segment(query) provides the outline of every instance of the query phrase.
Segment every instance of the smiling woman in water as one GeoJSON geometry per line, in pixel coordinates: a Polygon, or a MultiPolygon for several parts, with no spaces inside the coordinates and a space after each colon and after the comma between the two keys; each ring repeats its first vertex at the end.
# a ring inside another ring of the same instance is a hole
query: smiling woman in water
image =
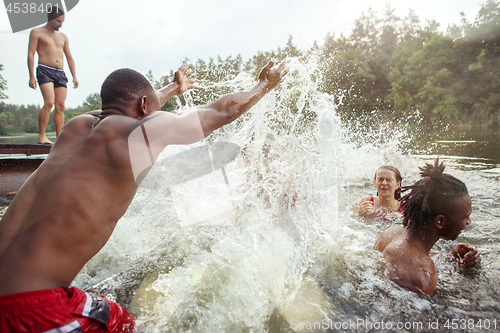
{"type": "Polygon", "coordinates": [[[377,191],[377,196],[367,196],[360,199],[357,204],[357,214],[364,217],[380,217],[386,219],[392,219],[400,217],[402,212],[399,200],[400,198],[401,184],[402,178],[398,169],[392,166],[387,165],[379,167],[375,174],[374,181],[374,185],[377,191]]]}

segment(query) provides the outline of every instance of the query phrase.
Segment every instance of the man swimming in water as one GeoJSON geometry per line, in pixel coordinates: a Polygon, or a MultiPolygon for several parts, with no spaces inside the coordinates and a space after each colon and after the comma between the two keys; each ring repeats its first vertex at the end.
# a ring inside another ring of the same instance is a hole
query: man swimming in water
{"type": "Polygon", "coordinates": [[[56,130],[56,136],[58,136],[64,124],[64,119],[65,101],[67,94],[67,78],[63,69],[64,61],[64,56],[66,56],[67,62],[73,78],[74,88],[77,88],[79,84],[76,76],[75,63],[70,50],[67,36],[59,31],[64,21],[65,17],[63,11],[57,6],[53,6],[48,15],[48,22],[44,27],[33,29],[30,34],[28,50],[28,66],[30,77],[29,86],[35,90],[37,85],[37,79],[44,101],[44,105],[40,111],[39,116],[39,132],[37,143],[42,144],[53,144],[46,136],[45,131],[48,124],[51,111],[55,104],[54,118],[54,122],[56,130]],[[38,65],[35,78],[34,63],[35,53],[38,53],[38,65]]]}
{"type": "MultiPolygon", "coordinates": [[[[440,239],[455,240],[471,221],[471,199],[464,183],[452,176],[444,173],[444,164],[439,165],[437,158],[434,165],[428,164],[420,169],[422,178],[414,184],[402,189],[412,191],[401,199],[403,212],[403,225],[395,225],[385,230],[377,240],[374,249],[382,253],[387,268],[396,283],[405,288],[421,294],[433,294],[436,288],[438,277],[434,263],[429,254],[432,247],[440,239]]],[[[462,268],[478,267],[481,261],[480,254],[475,247],[468,244],[460,243],[454,249],[452,253],[459,261],[462,268]]]]}
{"type": "Polygon", "coordinates": [[[192,108],[179,115],[157,110],[170,98],[194,87],[188,67],[182,66],[175,75],[174,83],[156,92],[144,76],[130,69],[117,70],[108,76],[101,88],[102,108],[100,115],[86,114],[75,117],[66,124],[47,158],[23,185],[0,221],[0,332],[42,332],[59,329],[56,332],[131,332],[134,320],[122,307],[99,296],[69,287],[78,272],[107,242],[117,223],[129,206],[142,180],[161,150],[168,144],[189,144],[201,140],[220,127],[235,120],[254,105],[281,82],[287,72],[282,64],[274,70],[272,60],[262,69],[256,85],[249,90],[225,95],[210,104],[192,108]]]}

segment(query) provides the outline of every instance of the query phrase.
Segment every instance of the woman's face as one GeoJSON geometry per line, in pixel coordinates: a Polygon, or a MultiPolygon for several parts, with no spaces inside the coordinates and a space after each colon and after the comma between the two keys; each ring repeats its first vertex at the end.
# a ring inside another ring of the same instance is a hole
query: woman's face
{"type": "Polygon", "coordinates": [[[394,192],[401,186],[401,182],[396,180],[396,172],[382,168],[377,170],[376,176],[374,182],[375,187],[378,193],[378,196],[385,197],[394,197],[394,192]]]}

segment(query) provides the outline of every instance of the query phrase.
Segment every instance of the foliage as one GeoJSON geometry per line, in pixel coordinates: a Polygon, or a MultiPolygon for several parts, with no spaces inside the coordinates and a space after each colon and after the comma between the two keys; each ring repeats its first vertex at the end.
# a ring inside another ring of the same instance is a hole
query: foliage
{"type": "Polygon", "coordinates": [[[0,135],[8,135],[19,132],[36,133],[38,132],[38,114],[41,107],[34,105],[21,106],[0,102],[0,135]]]}
{"type": "Polygon", "coordinates": [[[69,120],[76,116],[84,113],[87,112],[95,110],[100,110],[102,107],[102,103],[101,98],[99,93],[93,93],[88,96],[82,104],[76,108],[72,108],[68,109],[65,110],[65,116],[66,120],[69,120]]]}
{"type": "Polygon", "coordinates": [[[429,20],[423,27],[412,10],[403,20],[395,16],[392,8],[388,4],[381,17],[370,8],[356,21],[351,36],[336,38],[327,34],[321,53],[324,77],[322,90],[337,97],[340,106],[338,110],[344,119],[360,119],[376,110],[400,117],[418,113],[429,123],[442,123],[466,125],[489,125],[498,126],[500,122],[500,92],[500,6],[496,0],[488,0],[482,7],[473,24],[468,22],[461,13],[461,25],[452,25],[446,34],[438,32],[439,23],[429,20]]]}
{"type": "MultiPolygon", "coordinates": [[[[6,99],[7,97],[7,95],[3,92],[7,90],[7,82],[0,74],[0,100],[2,99],[6,99]]],[[[0,72],[3,71],[3,66],[4,65],[0,64],[0,72]]]]}
{"type": "MultiPolygon", "coordinates": [[[[39,105],[21,105],[7,104],[4,102],[0,102],[0,135],[13,135],[21,132],[28,133],[38,133],[38,117],[41,106],[39,105]]],[[[68,120],[83,113],[101,108],[101,101],[100,96],[97,92],[88,96],[82,104],[76,108],[67,108],[65,111],[65,119],[68,120]]],[[[52,112],[46,131],[56,131],[53,122],[53,114],[52,112]]]]}
{"type": "MultiPolygon", "coordinates": [[[[473,22],[468,22],[464,14],[460,14],[460,23],[449,26],[446,33],[439,32],[439,23],[434,20],[426,20],[424,25],[411,9],[403,19],[395,15],[395,9],[388,4],[381,14],[369,8],[357,19],[350,36],[327,34],[321,47],[316,42],[309,50],[299,50],[290,36],[285,48],[269,51],[260,51],[245,62],[240,55],[223,58],[198,59],[193,62],[186,58],[183,63],[189,63],[201,89],[170,99],[161,110],[171,111],[185,104],[194,105],[210,103],[223,94],[231,92],[234,88],[230,83],[243,71],[256,79],[259,72],[270,59],[282,60],[293,56],[306,63],[312,55],[318,60],[319,70],[314,79],[321,91],[334,97],[338,105],[337,111],[344,120],[361,122],[376,114],[389,121],[421,116],[427,124],[442,124],[500,126],[500,16],[500,6],[498,0],[486,0],[473,22]]],[[[39,107],[31,105],[25,107],[0,103],[0,135],[21,131],[36,132],[39,107]]],[[[80,107],[65,110],[67,120],[79,114],[101,107],[99,94],[90,94],[80,107]]],[[[174,71],[157,78],[150,71],[146,76],[157,90],[174,80],[174,71]]],[[[282,107],[295,108],[300,94],[300,86],[290,94],[282,107]]],[[[0,75],[0,99],[5,98],[6,82],[0,75]]],[[[303,114],[307,115],[307,104],[303,114]]]]}

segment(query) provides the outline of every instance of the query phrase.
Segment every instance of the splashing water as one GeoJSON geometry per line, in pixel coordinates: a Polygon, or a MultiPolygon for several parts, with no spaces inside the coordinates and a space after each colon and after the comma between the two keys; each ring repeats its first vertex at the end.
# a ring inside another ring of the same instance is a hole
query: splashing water
{"type": "MultiPolygon", "coordinates": [[[[238,120],[213,134],[207,141],[235,143],[241,148],[240,154],[225,167],[184,183],[171,186],[163,184],[161,175],[170,171],[163,162],[180,147],[167,147],[143,183],[157,186],[141,186],[128,211],[119,222],[109,242],[82,270],[73,284],[85,290],[92,289],[125,306],[137,319],[139,330],[149,332],[304,332],[337,330],[359,332],[381,329],[381,322],[390,323],[395,331],[397,323],[417,323],[397,331],[426,331],[431,321],[442,320],[463,314],[463,308],[475,302],[468,300],[474,287],[466,287],[465,295],[442,284],[454,285],[453,263],[438,259],[436,266],[444,266],[437,296],[422,297],[402,289],[390,282],[374,263],[373,243],[389,222],[370,222],[352,217],[352,206],[362,195],[373,194],[372,178],[377,167],[384,164],[396,165],[407,179],[416,179],[421,160],[404,153],[400,143],[413,141],[414,137],[396,126],[374,128],[360,140],[358,132],[341,124],[332,97],[319,92],[318,85],[321,79],[315,60],[301,61],[294,57],[286,62],[290,70],[284,83],[238,120]],[[450,300],[445,293],[453,293],[454,307],[445,319],[440,312],[450,300]]],[[[252,77],[242,74],[224,85],[238,89],[253,87],[252,77]]],[[[491,309],[499,310],[496,286],[487,298],[491,309]]],[[[437,243],[437,252],[441,255],[449,250],[446,244],[437,243]]],[[[470,276],[460,276],[459,282],[464,283],[470,276]]]]}

